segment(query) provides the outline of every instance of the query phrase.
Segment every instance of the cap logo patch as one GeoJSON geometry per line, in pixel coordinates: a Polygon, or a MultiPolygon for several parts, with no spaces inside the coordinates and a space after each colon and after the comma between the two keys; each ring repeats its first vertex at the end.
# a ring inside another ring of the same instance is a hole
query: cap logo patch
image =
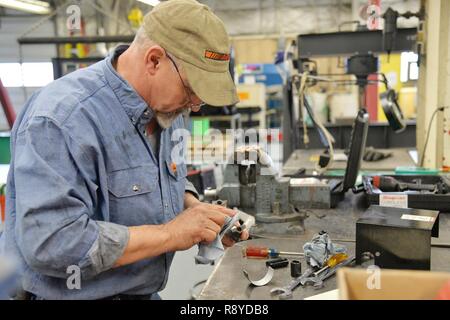
{"type": "Polygon", "coordinates": [[[228,54],[219,53],[208,50],[205,50],[205,58],[213,60],[222,61],[229,61],[230,59],[230,55],[228,54]]]}

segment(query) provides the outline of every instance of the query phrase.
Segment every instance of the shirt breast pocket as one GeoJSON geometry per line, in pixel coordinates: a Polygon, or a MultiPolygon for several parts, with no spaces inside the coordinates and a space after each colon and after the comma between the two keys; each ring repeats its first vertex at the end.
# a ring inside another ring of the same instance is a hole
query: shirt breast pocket
{"type": "Polygon", "coordinates": [[[186,184],[187,174],[187,169],[185,164],[176,165],[168,160],[166,160],[166,164],[169,175],[169,180],[171,197],[173,209],[176,216],[184,210],[184,196],[186,184]]]}
{"type": "Polygon", "coordinates": [[[140,166],[142,167],[131,168],[115,171],[108,174],[109,205],[110,221],[116,223],[128,226],[133,226],[149,224],[159,224],[163,212],[162,207],[161,198],[158,186],[158,169],[150,166],[140,166]]]}

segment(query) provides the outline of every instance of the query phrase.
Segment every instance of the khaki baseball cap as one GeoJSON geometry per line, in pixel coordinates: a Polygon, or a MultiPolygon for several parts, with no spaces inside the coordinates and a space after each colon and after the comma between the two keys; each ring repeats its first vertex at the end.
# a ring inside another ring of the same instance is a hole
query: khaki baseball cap
{"type": "Polygon", "coordinates": [[[176,57],[180,62],[190,85],[196,95],[204,102],[213,106],[224,106],[233,105],[239,102],[235,85],[229,71],[230,53],[230,41],[223,22],[206,6],[201,4],[194,0],[171,0],[159,3],[152,11],[145,16],[143,26],[149,38],[161,46],[176,57]]]}

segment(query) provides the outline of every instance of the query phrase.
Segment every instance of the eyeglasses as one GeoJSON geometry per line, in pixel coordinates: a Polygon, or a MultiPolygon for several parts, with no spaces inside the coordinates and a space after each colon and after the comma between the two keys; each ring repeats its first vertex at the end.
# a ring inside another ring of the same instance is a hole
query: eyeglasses
{"type": "Polygon", "coordinates": [[[202,102],[199,104],[194,104],[191,97],[194,94],[191,88],[185,84],[184,80],[182,78],[177,65],[173,59],[169,54],[166,54],[167,56],[174,66],[182,84],[186,94],[188,101],[182,105],[188,105],[186,106],[188,109],[197,108],[195,109],[203,107],[206,104],[202,102]]]}

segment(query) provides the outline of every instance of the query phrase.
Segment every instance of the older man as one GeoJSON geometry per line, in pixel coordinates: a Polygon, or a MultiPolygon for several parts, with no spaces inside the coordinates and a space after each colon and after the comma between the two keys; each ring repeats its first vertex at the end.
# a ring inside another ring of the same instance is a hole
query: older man
{"type": "MultiPolygon", "coordinates": [[[[235,104],[238,99],[229,71],[229,40],[223,24],[207,7],[192,0],[171,0],[158,5],[147,16],[132,45],[118,47],[110,57],[90,67],[73,73],[51,84],[33,95],[18,118],[12,133],[12,162],[8,179],[6,229],[1,240],[7,254],[16,256],[23,268],[23,289],[36,299],[145,299],[158,298],[157,292],[165,287],[174,252],[188,249],[197,244],[213,242],[228,217],[234,215],[234,211],[198,202],[194,188],[186,182],[186,164],[176,164],[170,155],[175,143],[170,137],[173,131],[184,126],[181,114],[198,110],[203,103],[220,106],[235,104]],[[81,274],[81,288],[67,286],[68,278],[77,267],[81,274]]],[[[230,246],[233,241],[224,237],[224,244],[230,246]]]]}

